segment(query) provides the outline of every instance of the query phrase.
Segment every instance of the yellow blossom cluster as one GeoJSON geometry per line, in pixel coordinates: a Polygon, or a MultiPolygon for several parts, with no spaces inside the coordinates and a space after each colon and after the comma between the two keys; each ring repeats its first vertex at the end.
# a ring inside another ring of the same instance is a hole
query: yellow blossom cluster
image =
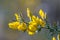
{"type": "Polygon", "coordinates": [[[24,31],[26,30],[26,24],[24,23],[14,22],[12,22],[8,24],[10,26],[8,27],[15,30],[24,31]]]}
{"type": "Polygon", "coordinates": [[[39,18],[31,14],[31,13],[30,11],[29,8],[27,8],[27,15],[31,21],[29,22],[28,30],[27,31],[29,35],[34,35],[35,33],[38,30],[38,25],[40,25],[41,27],[45,27],[46,22],[44,20],[42,20],[45,15],[44,15],[44,12],[42,11],[42,9],[39,11],[39,13],[41,15],[41,18],[39,18]],[[41,19],[42,18],[42,19],[41,19]]]}
{"type": "Polygon", "coordinates": [[[21,24],[19,20],[20,18],[17,13],[13,14],[16,16],[16,20],[18,21],[12,22],[11,21],[8,25],[10,26],[8,27],[15,30],[24,31],[26,30],[26,23],[22,22],[21,24]]]}
{"type": "Polygon", "coordinates": [[[37,29],[38,24],[36,22],[32,21],[30,21],[28,27],[27,31],[29,35],[31,35],[36,34],[34,33],[38,30],[37,29]]]}
{"type": "Polygon", "coordinates": [[[41,18],[40,19],[37,15],[37,17],[34,15],[32,15],[29,8],[27,8],[27,16],[29,17],[30,21],[29,20],[28,25],[24,22],[19,22],[23,20],[19,20],[21,19],[20,15],[19,15],[16,13],[14,14],[16,18],[16,20],[17,21],[11,22],[7,25],[9,25],[9,28],[21,31],[28,31],[26,32],[30,35],[34,35],[38,29],[39,24],[41,27],[45,27],[46,23],[44,20],[45,18],[46,20],[46,15],[41,8],[39,11],[39,14],[41,18]]]}
{"type": "Polygon", "coordinates": [[[16,21],[17,22],[12,22],[8,24],[9,26],[9,28],[16,30],[18,28],[16,27],[20,25],[20,23],[16,21]]]}

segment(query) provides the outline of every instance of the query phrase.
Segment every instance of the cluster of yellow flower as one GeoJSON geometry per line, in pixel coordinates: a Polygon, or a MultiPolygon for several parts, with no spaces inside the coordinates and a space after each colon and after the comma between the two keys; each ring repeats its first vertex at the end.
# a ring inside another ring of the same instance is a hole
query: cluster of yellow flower
{"type": "Polygon", "coordinates": [[[41,18],[40,19],[37,17],[31,14],[29,8],[27,8],[27,15],[30,18],[31,21],[29,22],[29,26],[28,26],[28,33],[29,35],[33,35],[38,30],[38,25],[40,25],[41,27],[45,27],[46,22],[44,20],[43,18],[46,18],[46,15],[44,13],[42,9],[40,9],[39,13],[41,15],[41,18]],[[42,18],[42,19],[41,18],[42,18]],[[42,19],[43,19],[43,20],[42,19]]]}
{"type": "Polygon", "coordinates": [[[22,22],[21,24],[20,20],[20,16],[16,13],[15,12],[16,20],[15,22],[12,22],[8,24],[10,26],[8,27],[15,30],[19,30],[24,31],[26,30],[26,23],[22,22]]]}
{"type": "Polygon", "coordinates": [[[19,15],[16,13],[15,12],[16,20],[15,22],[12,22],[8,24],[9,26],[9,28],[21,31],[28,31],[26,32],[30,35],[34,35],[35,33],[38,29],[38,25],[42,26],[40,27],[45,27],[46,23],[44,20],[45,18],[46,20],[46,15],[42,9],[39,10],[39,14],[41,18],[37,17],[34,15],[32,15],[28,7],[27,10],[27,16],[29,17],[30,21],[29,20],[28,25],[24,22],[20,22],[21,17],[19,16],[21,15],[19,15]]]}

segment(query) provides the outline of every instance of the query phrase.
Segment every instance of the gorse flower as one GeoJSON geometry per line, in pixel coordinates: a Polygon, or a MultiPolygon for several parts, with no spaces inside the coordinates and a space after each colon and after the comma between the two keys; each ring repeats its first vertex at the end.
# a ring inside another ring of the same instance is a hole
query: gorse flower
{"type": "Polygon", "coordinates": [[[33,25],[35,22],[36,24],[42,26],[40,27],[45,27],[46,22],[44,20],[37,18],[39,17],[32,16],[33,25]]]}
{"type": "Polygon", "coordinates": [[[27,31],[29,35],[34,35],[36,32],[38,28],[37,25],[38,27],[37,17],[33,15],[31,21],[29,22],[28,29],[27,30],[29,31],[27,31]]]}
{"type": "Polygon", "coordinates": [[[13,29],[17,29],[17,28],[20,24],[20,19],[19,21],[20,18],[18,14],[16,13],[14,14],[16,18],[16,21],[14,22],[12,22],[8,24],[9,26],[9,28],[13,29]]]}
{"type": "Polygon", "coordinates": [[[25,31],[27,27],[26,24],[26,22],[25,24],[24,22],[20,24],[17,29],[20,31],[25,31]]]}
{"type": "Polygon", "coordinates": [[[20,17],[17,13],[13,14],[15,15],[17,21],[20,21],[20,17]]]}
{"type": "Polygon", "coordinates": [[[46,13],[44,13],[44,12],[41,8],[39,11],[39,14],[42,19],[46,19],[46,13]]]}
{"type": "Polygon", "coordinates": [[[9,26],[9,28],[13,29],[17,29],[17,28],[20,24],[20,22],[15,21],[17,22],[12,22],[8,24],[9,26]]]}
{"type": "Polygon", "coordinates": [[[27,29],[29,31],[27,31],[29,35],[34,35],[37,29],[37,23],[32,21],[30,21],[27,29]]]}
{"type": "Polygon", "coordinates": [[[26,30],[26,23],[22,22],[24,23],[20,23],[20,19],[19,21],[20,18],[18,14],[16,13],[15,12],[16,21],[14,22],[12,22],[8,24],[9,26],[9,28],[18,30],[21,31],[19,30],[24,31],[26,30]]]}
{"type": "Polygon", "coordinates": [[[29,25],[28,28],[30,31],[36,31],[37,30],[37,26],[33,24],[31,25],[29,25]]]}
{"type": "Polygon", "coordinates": [[[41,19],[40,20],[40,25],[41,27],[45,27],[46,23],[46,22],[41,19]]]}
{"type": "Polygon", "coordinates": [[[38,25],[36,22],[32,21],[31,22],[30,20],[29,25],[39,26],[38,25]]]}
{"type": "Polygon", "coordinates": [[[27,8],[27,15],[31,21],[31,17],[32,15],[29,8],[27,8]]]}
{"type": "Polygon", "coordinates": [[[39,20],[40,22],[39,18],[33,15],[32,17],[32,21],[38,25],[39,25],[39,20]]]}
{"type": "Polygon", "coordinates": [[[27,33],[31,36],[35,34],[35,32],[27,30],[27,33]]]}

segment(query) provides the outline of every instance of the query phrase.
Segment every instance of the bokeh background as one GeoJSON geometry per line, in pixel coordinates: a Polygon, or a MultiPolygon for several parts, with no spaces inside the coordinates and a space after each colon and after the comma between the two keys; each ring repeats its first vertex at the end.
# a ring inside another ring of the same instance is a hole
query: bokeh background
{"type": "Polygon", "coordinates": [[[60,21],[60,0],[0,0],[0,40],[51,40],[52,37],[49,35],[49,31],[45,29],[42,29],[42,31],[38,33],[33,36],[29,36],[25,31],[25,33],[17,31],[12,30],[8,28],[8,23],[13,21],[14,19],[15,21],[14,13],[18,13],[22,12],[23,16],[25,20],[25,21],[29,21],[27,15],[26,14],[27,12],[26,11],[27,7],[30,8],[31,12],[32,13],[37,16],[39,16],[38,13],[40,9],[43,9],[45,13],[46,12],[48,16],[48,20],[51,25],[53,22],[57,22],[58,21],[60,23],[59,19],[60,21]]]}

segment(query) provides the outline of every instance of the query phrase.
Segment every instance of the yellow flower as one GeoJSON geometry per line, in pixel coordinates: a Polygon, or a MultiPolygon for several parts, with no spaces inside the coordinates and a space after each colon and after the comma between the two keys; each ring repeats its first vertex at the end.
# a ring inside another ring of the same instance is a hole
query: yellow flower
{"type": "Polygon", "coordinates": [[[40,23],[40,19],[37,17],[36,21],[39,26],[40,23]]]}
{"type": "Polygon", "coordinates": [[[31,21],[30,20],[29,25],[32,25],[37,26],[39,24],[35,23],[37,22],[31,21]]]}
{"type": "Polygon", "coordinates": [[[42,19],[46,19],[46,13],[44,13],[44,12],[41,8],[39,11],[39,15],[40,15],[42,19]]]}
{"type": "Polygon", "coordinates": [[[56,40],[55,36],[54,38],[53,36],[52,40],[56,40]]]}
{"type": "Polygon", "coordinates": [[[40,25],[41,27],[45,27],[46,22],[41,19],[40,20],[40,25]]]}
{"type": "Polygon", "coordinates": [[[33,25],[29,25],[28,30],[32,31],[36,31],[37,29],[37,27],[33,25]]]}
{"type": "Polygon", "coordinates": [[[27,8],[27,16],[31,19],[32,14],[31,13],[29,8],[27,8]]]}
{"type": "Polygon", "coordinates": [[[34,35],[36,33],[32,31],[27,30],[29,31],[27,31],[30,36],[34,35]]]}
{"type": "Polygon", "coordinates": [[[33,14],[32,19],[32,21],[38,24],[39,24],[40,19],[37,17],[36,18],[33,14]]]}
{"type": "Polygon", "coordinates": [[[30,20],[29,25],[27,29],[28,34],[30,35],[34,35],[37,29],[37,23],[32,21],[31,22],[30,20]]]}
{"type": "Polygon", "coordinates": [[[22,23],[18,26],[18,30],[21,31],[25,31],[26,29],[26,23],[22,23]]]}
{"type": "Polygon", "coordinates": [[[17,13],[13,14],[15,15],[17,21],[20,21],[20,17],[17,13]]]}
{"type": "Polygon", "coordinates": [[[36,21],[37,17],[36,19],[36,16],[33,15],[32,17],[32,21],[36,21]]]}
{"type": "Polygon", "coordinates": [[[13,22],[8,24],[9,28],[13,29],[17,29],[17,27],[21,24],[18,22],[13,22]]]}

